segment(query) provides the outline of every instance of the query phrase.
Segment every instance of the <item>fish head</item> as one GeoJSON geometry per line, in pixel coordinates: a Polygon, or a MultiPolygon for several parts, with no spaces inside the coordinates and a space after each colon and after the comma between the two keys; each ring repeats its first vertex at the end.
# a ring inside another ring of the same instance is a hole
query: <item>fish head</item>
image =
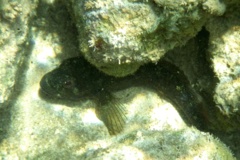
{"type": "Polygon", "coordinates": [[[48,97],[61,98],[59,99],[79,100],[79,98],[86,96],[89,94],[91,87],[87,84],[86,75],[85,77],[83,72],[82,74],[79,69],[80,68],[82,67],[78,59],[74,58],[76,59],[69,59],[64,61],[59,67],[48,73],[43,76],[40,82],[40,91],[44,94],[50,96],[48,97]]]}

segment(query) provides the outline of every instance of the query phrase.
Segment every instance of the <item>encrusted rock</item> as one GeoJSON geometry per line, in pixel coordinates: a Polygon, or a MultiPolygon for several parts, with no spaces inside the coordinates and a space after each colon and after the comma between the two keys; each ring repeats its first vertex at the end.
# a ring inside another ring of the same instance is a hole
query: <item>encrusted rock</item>
{"type": "Polygon", "coordinates": [[[126,0],[99,0],[95,1],[89,0],[73,0],[65,2],[70,6],[69,11],[74,15],[74,19],[76,23],[79,33],[79,46],[85,58],[93,64],[99,69],[108,74],[116,76],[124,76],[137,70],[140,65],[149,62],[156,62],[168,51],[174,47],[184,45],[190,38],[194,37],[204,24],[208,18],[214,15],[222,15],[225,10],[225,5],[217,0],[209,0],[203,3],[201,1],[183,0],[156,0],[131,2],[126,0]]]}
{"type": "Polygon", "coordinates": [[[215,102],[224,115],[230,116],[234,114],[240,114],[240,54],[240,22],[239,20],[240,12],[236,10],[240,7],[240,4],[237,5],[233,5],[227,6],[230,8],[223,17],[213,19],[208,23],[207,28],[211,34],[210,35],[210,39],[209,54],[210,52],[214,71],[219,81],[216,87],[215,92],[214,98],[215,102]]]}

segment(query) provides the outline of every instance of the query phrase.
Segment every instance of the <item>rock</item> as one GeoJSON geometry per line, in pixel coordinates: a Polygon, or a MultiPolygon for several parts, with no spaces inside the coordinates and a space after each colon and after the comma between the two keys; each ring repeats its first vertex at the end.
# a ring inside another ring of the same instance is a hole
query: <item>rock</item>
{"type": "Polygon", "coordinates": [[[7,102],[10,98],[12,94],[17,94],[18,90],[15,88],[16,81],[19,77],[18,78],[17,72],[21,71],[24,66],[24,56],[27,56],[22,49],[22,47],[28,47],[27,41],[28,27],[29,21],[34,12],[30,13],[33,9],[35,11],[36,3],[24,0],[14,1],[9,2],[6,0],[2,0],[0,3],[0,49],[1,47],[0,56],[1,61],[0,66],[0,108],[8,106],[7,102]]]}
{"type": "Polygon", "coordinates": [[[225,10],[225,4],[216,0],[209,0],[203,3],[199,1],[171,0],[168,1],[158,0],[139,2],[123,0],[124,1],[112,0],[103,1],[101,0],[94,1],[90,0],[85,1],[77,0],[66,1],[69,7],[69,10],[73,16],[79,33],[79,47],[85,58],[100,70],[110,75],[119,76],[124,76],[135,72],[139,66],[149,62],[156,62],[168,51],[178,46],[184,45],[190,38],[194,37],[204,24],[208,18],[214,15],[222,15],[225,10]]]}
{"type": "MultiPolygon", "coordinates": [[[[96,159],[116,157],[124,159],[135,157],[141,159],[160,159],[158,158],[178,159],[214,159],[235,159],[230,151],[225,144],[234,148],[236,154],[239,150],[236,145],[238,139],[232,139],[234,133],[229,133],[228,138],[230,139],[228,143],[222,139],[215,138],[217,134],[211,135],[207,133],[186,125],[172,104],[162,97],[158,97],[153,91],[142,88],[129,88],[115,94],[125,103],[128,108],[128,120],[124,131],[117,136],[111,137],[103,123],[99,121],[94,112],[94,103],[86,99],[79,100],[79,102],[51,100],[50,102],[40,98],[38,94],[39,86],[39,82],[42,76],[60,64],[62,60],[79,55],[78,51],[77,32],[64,5],[58,1],[47,0],[39,1],[32,1],[31,7],[23,7],[22,14],[7,14],[3,8],[13,3],[5,0],[1,2],[1,31],[8,29],[9,32],[2,32],[0,37],[1,41],[1,68],[1,79],[0,81],[2,98],[1,102],[8,105],[1,106],[0,111],[0,159],[79,159],[83,158],[96,159]],[[18,26],[24,29],[22,34],[15,32],[14,27],[18,26]],[[8,21],[3,18],[3,10],[6,17],[14,17],[14,15],[19,18],[12,18],[8,21]],[[10,64],[7,65],[8,58],[10,64]]],[[[17,0],[18,4],[28,5],[30,1],[25,1],[17,0]]],[[[239,153],[235,155],[239,160],[239,153]]],[[[196,77],[192,74],[187,77],[196,77]]],[[[199,66],[192,63],[194,67],[199,66]]],[[[127,3],[135,4],[132,1],[127,3]]],[[[196,82],[193,78],[191,82],[196,82]]]]}
{"type": "Polygon", "coordinates": [[[190,129],[183,130],[177,131],[152,131],[140,130],[136,132],[118,137],[117,136],[118,142],[125,142],[125,144],[117,143],[117,144],[96,148],[98,149],[92,149],[81,156],[82,159],[115,159],[113,158],[122,159],[136,159],[140,160],[147,159],[226,159],[233,160],[235,159],[229,151],[227,147],[225,146],[218,140],[207,134],[202,133],[192,128],[190,129]]]}
{"type": "Polygon", "coordinates": [[[223,114],[230,117],[237,114],[239,115],[240,111],[240,56],[239,52],[240,48],[240,23],[239,19],[240,13],[237,9],[240,5],[228,5],[229,9],[223,17],[212,19],[208,22],[207,29],[210,33],[210,42],[209,51],[208,51],[211,55],[211,60],[213,64],[213,68],[216,75],[219,81],[216,87],[214,95],[214,99],[216,104],[223,114]]]}
{"type": "MultiPolygon", "coordinates": [[[[212,66],[211,60],[213,60],[211,56],[210,57],[211,51],[211,46],[209,41],[211,33],[204,28],[198,34],[195,38],[191,39],[185,46],[179,47],[169,52],[165,55],[164,59],[169,61],[179,67],[185,73],[189,80],[192,87],[202,96],[204,100],[207,105],[207,109],[205,112],[207,118],[211,121],[212,125],[210,125],[211,130],[215,132],[220,132],[224,133],[226,132],[235,131],[235,132],[240,130],[239,125],[240,121],[238,115],[232,116],[228,116],[224,113],[218,108],[219,103],[215,101],[214,97],[216,93],[216,88],[218,85],[219,81],[211,66],[212,66]],[[179,56],[176,60],[176,58],[179,54],[179,56]]],[[[221,94],[226,93],[224,92],[220,92],[221,94]]],[[[233,92],[234,95],[238,93],[233,92]]]]}

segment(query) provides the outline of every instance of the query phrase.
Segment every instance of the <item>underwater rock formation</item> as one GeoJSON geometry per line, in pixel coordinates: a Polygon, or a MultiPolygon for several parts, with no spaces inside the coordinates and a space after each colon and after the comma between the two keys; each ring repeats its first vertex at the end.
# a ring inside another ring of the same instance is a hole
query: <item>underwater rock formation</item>
{"type": "Polygon", "coordinates": [[[25,0],[20,0],[19,2],[13,1],[8,2],[8,0],[1,0],[0,3],[0,61],[1,59],[0,68],[0,108],[8,105],[6,103],[9,98],[13,92],[13,91],[16,93],[16,89],[14,90],[14,86],[16,82],[17,76],[18,78],[17,72],[20,70],[24,60],[24,52],[21,47],[27,47],[26,40],[28,29],[29,18],[31,17],[30,11],[35,9],[35,4],[25,0]]]}
{"type": "Polygon", "coordinates": [[[194,37],[204,24],[209,17],[222,15],[225,11],[225,7],[224,3],[217,0],[208,0],[204,2],[188,0],[159,0],[139,1],[117,0],[84,0],[72,0],[65,2],[69,5],[69,10],[73,16],[79,33],[79,47],[86,59],[100,70],[108,74],[116,76],[123,76],[135,72],[139,66],[149,62],[156,62],[168,51],[174,48],[174,47],[184,45],[190,38],[194,37]]]}
{"type": "Polygon", "coordinates": [[[213,66],[214,71],[219,81],[216,87],[214,95],[214,99],[217,106],[221,111],[225,115],[229,117],[236,115],[240,115],[240,20],[239,22],[240,13],[235,11],[240,7],[240,2],[238,5],[234,4],[229,6],[230,8],[223,16],[218,18],[212,19],[209,22],[206,26],[208,31],[211,33],[210,36],[209,52],[213,66]]]}
{"type": "Polygon", "coordinates": [[[119,136],[116,140],[118,143],[114,145],[108,145],[103,148],[103,147],[96,148],[92,150],[88,151],[81,156],[79,156],[83,159],[95,159],[96,157],[100,159],[115,159],[115,158],[124,160],[127,159],[137,159],[141,160],[150,159],[156,160],[169,159],[178,159],[182,160],[189,159],[198,159],[202,160],[207,159],[214,159],[235,160],[231,153],[230,154],[226,146],[222,145],[220,141],[210,136],[212,135],[202,133],[198,131],[193,128],[190,129],[175,131],[174,132],[168,131],[169,132],[161,131],[153,131],[141,130],[137,131],[127,134],[119,136]],[[189,138],[183,138],[187,136],[189,138]]]}
{"type": "MultiPolygon", "coordinates": [[[[133,157],[141,159],[188,159],[210,159],[214,157],[220,159],[240,159],[239,148],[239,130],[235,134],[229,133],[225,137],[230,141],[217,140],[218,135],[212,132],[208,133],[187,126],[173,104],[158,95],[153,91],[145,88],[132,87],[120,92],[114,93],[128,108],[128,118],[123,132],[115,136],[110,136],[106,127],[94,114],[94,101],[82,99],[78,102],[41,99],[38,94],[39,83],[43,75],[55,68],[64,60],[79,55],[78,33],[75,24],[71,22],[69,13],[61,0],[43,0],[39,1],[19,0],[0,0],[1,13],[0,18],[1,42],[0,46],[1,100],[7,107],[0,107],[0,159],[59,159],[108,158],[115,157],[129,159],[133,157]],[[17,1],[17,6],[22,6],[22,12],[18,7],[14,8],[17,1]],[[231,146],[231,152],[226,146],[231,146]]],[[[171,51],[175,52],[172,63],[179,61],[179,67],[186,75],[194,88],[198,91],[204,90],[210,93],[215,89],[201,71],[202,62],[197,58],[196,49],[198,45],[184,39],[185,49],[180,46],[180,41],[176,45],[171,43],[173,39],[183,36],[170,36],[171,40],[164,39],[166,45],[179,46],[171,51]],[[180,59],[185,51],[187,59],[180,59]]],[[[190,14],[196,10],[207,15],[218,16],[223,13],[219,10],[215,12],[215,8],[224,10],[224,5],[218,1],[206,1],[202,3],[188,0],[188,7],[196,7],[190,14]]],[[[150,13],[155,13],[154,7],[158,10],[165,1],[130,0],[126,3],[130,5],[147,6],[152,9],[150,13]]],[[[89,47],[89,36],[81,35],[87,37],[82,48],[88,50],[84,53],[105,53],[96,50],[102,47],[101,39],[96,43],[96,47],[89,47]]],[[[205,27],[209,31],[210,41],[209,51],[213,51],[214,47],[219,42],[213,40],[213,35],[217,38],[218,34],[210,33],[218,30],[223,23],[217,24],[216,29],[211,29],[210,25],[205,27]]],[[[226,11],[232,13],[239,12],[232,4],[239,4],[239,0],[228,0],[226,11]]],[[[170,8],[165,8],[162,12],[174,11],[166,21],[172,25],[170,20],[179,14],[170,8]]],[[[210,23],[214,27],[213,21],[221,22],[210,17],[211,21],[202,19],[202,23],[210,23]]],[[[191,33],[195,35],[200,28],[193,28],[191,33]]],[[[230,24],[234,22],[236,18],[231,18],[232,21],[225,21],[230,24]]],[[[169,28],[165,28],[167,34],[170,34],[169,28]]],[[[118,4],[119,8],[125,9],[125,7],[118,4]]],[[[153,41],[154,47],[159,40],[153,41]]],[[[232,29],[230,33],[238,33],[232,29]]],[[[121,63],[119,69],[125,66],[121,63]]],[[[138,64],[131,69],[138,68],[138,64]]],[[[149,36],[154,37],[154,32],[149,36]]],[[[226,115],[226,121],[230,121],[226,115]]],[[[85,11],[90,13],[91,9],[85,11]]],[[[139,7],[140,11],[144,7],[139,7]]],[[[146,42],[150,46],[151,42],[146,42]]],[[[170,51],[164,55],[169,55],[170,51]]],[[[163,36],[164,32],[159,35],[163,36]]],[[[151,59],[145,58],[146,61],[151,59]]],[[[97,0],[93,3],[101,1],[97,0]]],[[[224,18],[224,14],[220,19],[224,18]]]]}

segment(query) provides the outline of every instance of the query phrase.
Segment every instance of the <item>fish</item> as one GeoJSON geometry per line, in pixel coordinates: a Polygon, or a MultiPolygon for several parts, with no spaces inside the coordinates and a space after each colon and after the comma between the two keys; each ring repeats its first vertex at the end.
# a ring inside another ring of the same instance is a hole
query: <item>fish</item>
{"type": "Polygon", "coordinates": [[[75,57],[64,60],[58,67],[44,75],[40,82],[40,90],[41,94],[48,95],[47,97],[69,100],[71,101],[88,98],[92,100],[96,103],[95,112],[97,116],[106,126],[110,135],[116,135],[123,131],[126,121],[126,107],[119,99],[114,96],[114,92],[133,87],[141,87],[148,88],[156,92],[161,97],[171,102],[180,114],[185,122],[190,126],[194,126],[202,130],[207,129],[207,125],[209,122],[208,108],[204,100],[191,86],[188,80],[182,71],[177,68],[176,66],[165,60],[161,60],[156,64],[147,64],[139,68],[134,74],[123,77],[114,77],[106,74],[100,71],[83,58],[79,56],[80,57],[75,57]]]}

